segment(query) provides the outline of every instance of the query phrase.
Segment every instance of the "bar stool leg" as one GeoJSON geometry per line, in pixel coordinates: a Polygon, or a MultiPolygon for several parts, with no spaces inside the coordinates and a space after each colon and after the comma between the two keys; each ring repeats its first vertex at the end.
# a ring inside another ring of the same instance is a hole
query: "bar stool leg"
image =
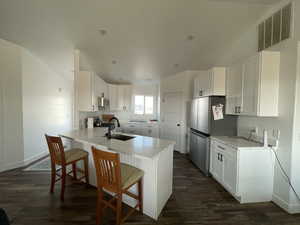
{"type": "Polygon", "coordinates": [[[62,170],[61,185],[61,201],[64,201],[65,184],[66,182],[66,167],[64,166],[62,166],[62,170]]]}
{"type": "Polygon", "coordinates": [[[76,162],[72,163],[72,168],[73,176],[74,180],[77,180],[77,173],[76,162]]]}
{"type": "Polygon", "coordinates": [[[54,191],[55,182],[56,178],[56,168],[55,164],[51,163],[51,182],[50,189],[50,193],[53,193],[54,191]]]}
{"type": "Polygon", "coordinates": [[[98,189],[97,205],[96,214],[96,225],[101,225],[102,220],[103,208],[103,202],[102,204],[103,196],[103,191],[98,189]]]}
{"type": "Polygon", "coordinates": [[[139,208],[141,213],[143,214],[143,179],[141,178],[138,182],[138,192],[139,208]]]}
{"type": "Polygon", "coordinates": [[[122,219],[122,193],[119,193],[117,199],[117,207],[116,218],[117,216],[116,220],[116,224],[118,225],[121,225],[122,219]]]}
{"type": "Polygon", "coordinates": [[[88,157],[87,157],[85,158],[84,159],[84,168],[86,183],[86,185],[89,185],[89,168],[88,161],[88,157]]]}

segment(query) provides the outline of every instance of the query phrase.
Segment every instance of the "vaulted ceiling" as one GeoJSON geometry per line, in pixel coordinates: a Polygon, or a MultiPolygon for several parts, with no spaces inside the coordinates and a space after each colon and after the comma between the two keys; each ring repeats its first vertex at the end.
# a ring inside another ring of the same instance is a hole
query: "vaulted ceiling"
{"type": "Polygon", "coordinates": [[[0,38],[8,40],[27,48],[58,72],[67,76],[73,73],[73,50],[78,49],[82,52],[85,60],[84,66],[89,63],[99,75],[106,80],[112,82],[133,82],[137,80],[156,80],[184,70],[206,69],[211,66],[222,63],[218,61],[219,55],[223,54],[224,47],[240,35],[245,29],[256,21],[271,4],[278,2],[278,0],[41,0],[0,0],[0,38]]]}

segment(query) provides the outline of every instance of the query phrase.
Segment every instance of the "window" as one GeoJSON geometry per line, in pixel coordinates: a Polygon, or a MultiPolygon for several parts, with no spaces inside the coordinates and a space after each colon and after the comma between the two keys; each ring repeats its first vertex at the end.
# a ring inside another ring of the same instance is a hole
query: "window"
{"type": "Polygon", "coordinates": [[[149,96],[137,95],[134,98],[134,113],[138,115],[142,115],[146,114],[148,115],[153,114],[154,109],[154,101],[153,96],[149,96]]]}

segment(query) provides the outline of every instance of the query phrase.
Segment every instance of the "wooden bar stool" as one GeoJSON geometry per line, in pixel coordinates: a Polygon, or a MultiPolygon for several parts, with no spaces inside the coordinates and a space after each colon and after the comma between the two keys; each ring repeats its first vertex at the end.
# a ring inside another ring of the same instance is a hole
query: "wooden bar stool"
{"type": "Polygon", "coordinates": [[[88,161],[88,152],[78,148],[65,151],[63,145],[61,138],[52,136],[45,135],[47,142],[50,154],[51,162],[51,181],[50,192],[53,193],[54,191],[54,186],[57,181],[61,180],[61,200],[64,201],[64,194],[65,190],[66,176],[72,173],[75,180],[80,180],[85,178],[87,186],[89,184],[88,161]],[[80,169],[76,167],[76,163],[81,160],[85,161],[84,162],[84,170],[80,169]],[[65,168],[69,165],[72,165],[72,170],[67,173],[65,168]],[[85,174],[77,179],[77,171],[85,174]],[[62,167],[56,171],[56,164],[62,167]],[[61,170],[61,174],[56,173],[61,170]],[[58,176],[58,179],[55,178],[58,176]]]}
{"type": "Polygon", "coordinates": [[[142,170],[126,164],[120,163],[119,154],[100,150],[92,147],[92,151],[96,170],[97,180],[97,185],[98,197],[97,201],[96,224],[99,225],[101,224],[101,219],[103,211],[105,208],[109,207],[116,211],[116,224],[119,225],[123,223],[138,207],[141,213],[143,212],[143,198],[142,181],[144,173],[142,170]],[[122,217],[122,194],[126,194],[131,197],[137,200],[138,202],[134,208],[130,210],[126,216],[122,217]],[[109,201],[103,200],[103,191],[104,189],[115,194],[109,201]],[[134,184],[138,184],[138,196],[128,191],[134,184]]]}

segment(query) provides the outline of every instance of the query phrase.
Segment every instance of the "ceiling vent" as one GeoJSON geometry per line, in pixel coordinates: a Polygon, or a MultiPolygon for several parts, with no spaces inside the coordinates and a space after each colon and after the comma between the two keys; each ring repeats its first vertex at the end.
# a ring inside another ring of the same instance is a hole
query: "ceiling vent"
{"type": "Polygon", "coordinates": [[[258,51],[261,51],[266,49],[276,44],[291,37],[292,15],[292,2],[275,13],[270,17],[258,25],[258,51]]]}

